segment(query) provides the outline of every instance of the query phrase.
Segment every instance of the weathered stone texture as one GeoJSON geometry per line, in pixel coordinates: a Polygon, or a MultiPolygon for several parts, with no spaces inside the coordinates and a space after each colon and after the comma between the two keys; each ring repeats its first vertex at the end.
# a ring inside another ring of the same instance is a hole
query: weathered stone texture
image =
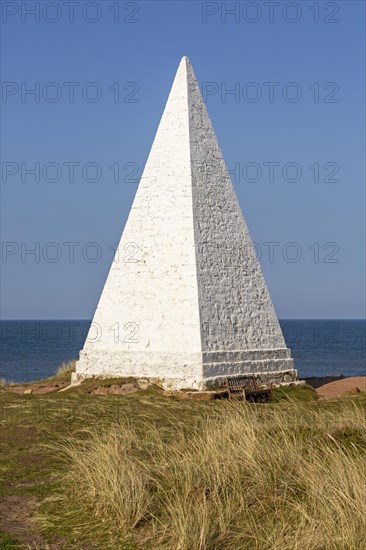
{"type": "Polygon", "coordinates": [[[164,379],[166,386],[201,388],[226,374],[255,372],[278,381],[282,377],[296,378],[290,353],[286,346],[241,210],[189,61],[184,57],[179,67],[120,242],[118,258],[113,263],[95,313],[92,326],[77,366],[75,378],[96,375],[151,377],[164,379]]]}

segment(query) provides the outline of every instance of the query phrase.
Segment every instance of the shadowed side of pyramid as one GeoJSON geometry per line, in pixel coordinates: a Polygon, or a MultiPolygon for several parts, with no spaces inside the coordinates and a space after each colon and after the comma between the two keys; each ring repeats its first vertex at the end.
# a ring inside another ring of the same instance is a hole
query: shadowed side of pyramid
{"type": "Polygon", "coordinates": [[[230,374],[257,372],[264,380],[284,381],[296,378],[293,362],[287,349],[257,260],[253,246],[189,61],[182,58],[161,120],[113,263],[104,286],[85,344],[76,367],[75,380],[93,376],[131,376],[163,379],[165,386],[200,388],[230,374]]]}
{"type": "MultiPolygon", "coordinates": [[[[201,336],[205,380],[234,373],[247,373],[260,372],[273,380],[273,373],[278,371],[277,378],[283,378],[285,370],[293,371],[293,361],[285,344],[282,333],[254,248],[210,120],[191,66],[188,61],[187,68],[191,163],[192,167],[192,188],[196,258],[200,316],[201,336]]],[[[288,372],[289,379],[295,376],[295,372],[288,372]]]]}

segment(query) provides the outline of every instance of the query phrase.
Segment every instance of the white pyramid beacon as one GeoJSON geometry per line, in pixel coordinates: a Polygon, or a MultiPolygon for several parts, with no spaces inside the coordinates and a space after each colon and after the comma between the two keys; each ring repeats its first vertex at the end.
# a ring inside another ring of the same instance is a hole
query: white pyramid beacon
{"type": "Polygon", "coordinates": [[[109,273],[73,377],[74,382],[91,377],[135,377],[161,380],[165,388],[177,389],[188,388],[201,389],[222,383],[225,377],[237,375],[256,375],[261,382],[281,383],[296,380],[297,375],[290,352],[286,345],[253,245],[189,60],[184,56],[181,61],[120,241],[118,251],[109,273]]]}

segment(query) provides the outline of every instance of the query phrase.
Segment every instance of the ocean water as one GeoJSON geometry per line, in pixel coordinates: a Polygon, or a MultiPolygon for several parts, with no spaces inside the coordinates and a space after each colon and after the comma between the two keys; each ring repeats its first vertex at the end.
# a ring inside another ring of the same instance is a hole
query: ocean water
{"type": "MultiPolygon", "coordinates": [[[[0,377],[16,382],[27,382],[51,376],[61,363],[78,357],[78,353],[82,349],[91,321],[62,321],[40,321],[1,321],[0,377]]],[[[280,320],[287,345],[291,349],[300,378],[316,376],[333,376],[342,375],[347,376],[366,375],[366,320],[280,320]]]]}

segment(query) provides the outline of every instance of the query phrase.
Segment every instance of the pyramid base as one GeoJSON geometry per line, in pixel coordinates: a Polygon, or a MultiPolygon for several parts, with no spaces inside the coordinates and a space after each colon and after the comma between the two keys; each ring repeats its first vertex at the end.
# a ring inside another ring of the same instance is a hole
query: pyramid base
{"type": "Polygon", "coordinates": [[[297,380],[297,372],[294,368],[293,360],[288,349],[278,349],[274,350],[257,350],[226,352],[209,352],[188,354],[104,351],[80,352],[80,359],[76,365],[76,372],[72,374],[72,383],[77,383],[88,378],[104,378],[133,377],[161,383],[164,388],[177,390],[184,389],[193,389],[202,390],[210,387],[224,385],[226,377],[240,375],[256,377],[259,383],[268,384],[276,384],[289,383],[297,380]]]}
{"type": "Polygon", "coordinates": [[[225,385],[226,379],[227,376],[237,376],[240,375],[250,377],[254,376],[260,385],[285,385],[298,381],[298,374],[296,369],[292,369],[276,371],[258,372],[248,372],[245,368],[244,373],[235,369],[235,374],[219,377],[212,377],[203,379],[204,388],[211,388],[225,385]]]}
{"type": "Polygon", "coordinates": [[[227,377],[242,375],[243,376],[253,376],[262,384],[277,384],[293,382],[297,380],[297,370],[294,369],[294,362],[291,357],[290,350],[286,349],[237,351],[233,352],[215,352],[207,353],[203,355],[204,362],[203,367],[203,382],[206,387],[224,385],[227,377]]]}

